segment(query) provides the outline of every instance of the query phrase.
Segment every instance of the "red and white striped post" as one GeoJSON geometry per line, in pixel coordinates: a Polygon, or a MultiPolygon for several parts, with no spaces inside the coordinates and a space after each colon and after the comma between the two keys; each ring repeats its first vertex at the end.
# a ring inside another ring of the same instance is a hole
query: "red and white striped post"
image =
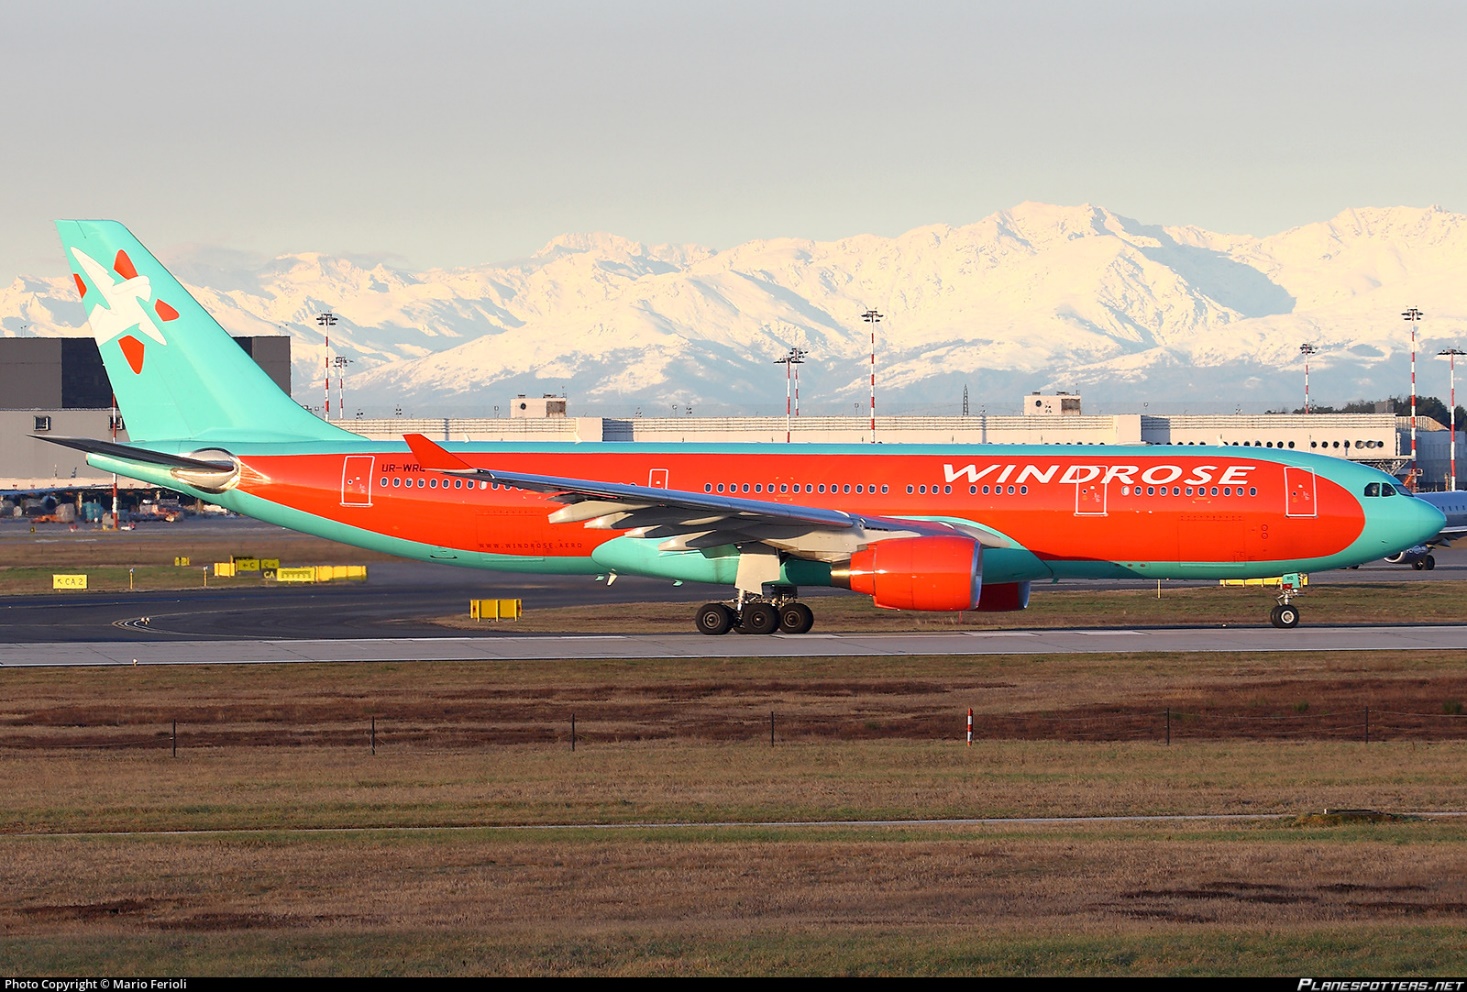
{"type": "Polygon", "coordinates": [[[332,361],[329,339],[329,328],[338,321],[333,312],[325,312],[317,316],[316,321],[322,329],[325,340],[324,375],[324,411],[326,420],[330,421],[330,384],[332,361]]]}
{"type": "Polygon", "coordinates": [[[1416,488],[1417,468],[1417,419],[1416,354],[1416,323],[1425,315],[1418,309],[1413,307],[1402,313],[1403,318],[1410,323],[1411,332],[1411,464],[1407,487],[1414,492],[1416,488]]]}
{"type": "Polygon", "coordinates": [[[873,308],[862,314],[863,319],[871,325],[871,357],[870,380],[870,442],[875,444],[876,438],[876,326],[884,317],[873,308]]]}
{"type": "MultiPolygon", "coordinates": [[[[791,368],[803,363],[804,357],[808,352],[801,349],[792,347],[786,355],[774,361],[774,364],[786,364],[786,444],[791,442],[791,368]]],[[[797,387],[796,385],[795,400],[795,410],[798,410],[797,387]]],[[[798,369],[794,371],[794,380],[797,384],[798,369]]]]}
{"type": "Polygon", "coordinates": [[[1449,429],[1451,437],[1450,472],[1450,490],[1455,491],[1457,487],[1456,478],[1456,452],[1457,444],[1455,422],[1455,357],[1466,353],[1454,347],[1438,352],[1439,357],[1446,356],[1449,361],[1450,390],[1449,397],[1449,429]]]}
{"type": "Polygon", "coordinates": [[[973,730],[974,722],[973,709],[970,707],[967,712],[967,746],[971,747],[973,742],[973,730]]]}
{"type": "Polygon", "coordinates": [[[1304,404],[1303,411],[1307,416],[1311,411],[1309,377],[1309,358],[1318,352],[1318,347],[1310,343],[1306,343],[1300,346],[1300,352],[1304,357],[1304,404]]]}

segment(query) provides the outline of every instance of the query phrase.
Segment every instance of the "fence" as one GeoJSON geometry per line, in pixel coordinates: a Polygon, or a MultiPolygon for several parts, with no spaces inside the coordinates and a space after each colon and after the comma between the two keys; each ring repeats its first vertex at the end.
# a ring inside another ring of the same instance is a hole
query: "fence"
{"type": "MultiPolygon", "coordinates": [[[[235,713],[218,720],[182,718],[160,724],[157,714],[117,714],[114,722],[96,726],[11,722],[0,730],[0,751],[71,749],[137,750],[141,751],[299,747],[462,751],[504,746],[638,741],[733,742],[828,742],[840,740],[965,740],[966,710],[838,716],[798,711],[699,714],[690,709],[677,719],[648,720],[645,713],[613,707],[596,712],[564,710],[514,708],[513,714],[451,712],[427,722],[418,714],[364,713],[359,720],[289,720],[274,714],[235,713]]],[[[1376,744],[1400,741],[1425,742],[1467,739],[1467,719],[1450,704],[1435,712],[1362,708],[1258,714],[1229,711],[1110,708],[974,715],[973,741],[1018,740],[1092,742],[1150,742],[1171,747],[1206,741],[1303,742],[1330,741],[1376,744]]]]}

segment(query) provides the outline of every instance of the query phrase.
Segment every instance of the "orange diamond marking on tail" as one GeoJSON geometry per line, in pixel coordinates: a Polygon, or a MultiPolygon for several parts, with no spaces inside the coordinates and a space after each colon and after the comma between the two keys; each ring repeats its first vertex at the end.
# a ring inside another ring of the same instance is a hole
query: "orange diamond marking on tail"
{"type": "Polygon", "coordinates": [[[178,311],[162,300],[155,301],[154,308],[159,317],[164,321],[171,321],[175,319],[179,316],[178,311]]]}
{"type": "Polygon", "coordinates": [[[143,366],[144,352],[144,344],[130,334],[119,339],[119,345],[130,367],[135,374],[140,374],[143,366]]]}
{"type": "Polygon", "coordinates": [[[79,296],[84,298],[88,289],[79,274],[73,273],[73,278],[77,288],[79,296]]]}
{"type": "Polygon", "coordinates": [[[131,279],[137,277],[137,272],[129,257],[124,250],[119,250],[116,255],[114,263],[114,270],[124,279],[131,279]]]}

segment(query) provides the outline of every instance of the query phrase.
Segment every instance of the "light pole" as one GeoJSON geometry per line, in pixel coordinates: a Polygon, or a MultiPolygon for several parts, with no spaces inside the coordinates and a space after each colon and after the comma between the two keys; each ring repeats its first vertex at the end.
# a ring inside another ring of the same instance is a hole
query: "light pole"
{"type": "Polygon", "coordinates": [[[338,379],[338,401],[339,415],[341,419],[345,419],[344,390],[344,371],[346,366],[352,361],[344,356],[337,355],[333,360],[333,364],[337,371],[338,379]]]}
{"type": "Polygon", "coordinates": [[[786,400],[786,423],[787,433],[786,442],[790,444],[792,431],[791,424],[791,368],[795,365],[802,364],[807,351],[792,347],[786,355],[775,360],[773,364],[786,364],[786,372],[787,395],[786,400]]]}
{"type": "Polygon", "coordinates": [[[317,316],[316,321],[322,329],[325,336],[324,381],[325,403],[324,409],[325,419],[330,420],[330,407],[329,388],[332,364],[329,337],[329,329],[338,321],[333,313],[328,311],[317,316]]]}
{"type": "Polygon", "coordinates": [[[1413,307],[1402,313],[1403,318],[1410,324],[1411,334],[1411,417],[1410,424],[1411,436],[1410,473],[1408,479],[1408,488],[1414,491],[1417,472],[1417,424],[1416,419],[1417,397],[1415,364],[1416,358],[1416,325],[1423,315],[1419,309],[1413,307]]]}
{"type": "Polygon", "coordinates": [[[864,313],[862,317],[871,327],[871,358],[870,381],[870,443],[876,443],[876,423],[875,419],[876,407],[876,366],[875,362],[876,348],[876,325],[883,319],[883,315],[879,313],[873,308],[864,313]]]}
{"type": "Polygon", "coordinates": [[[1304,414],[1310,414],[1309,366],[1309,358],[1318,353],[1318,348],[1311,343],[1306,343],[1300,346],[1300,352],[1304,357],[1304,414]]]}
{"type": "Polygon", "coordinates": [[[1449,379],[1450,383],[1449,416],[1450,444],[1451,448],[1450,457],[1450,489],[1455,492],[1457,488],[1455,463],[1456,445],[1455,418],[1455,357],[1467,353],[1455,348],[1449,348],[1439,352],[1438,357],[1447,356],[1449,363],[1449,379]]]}

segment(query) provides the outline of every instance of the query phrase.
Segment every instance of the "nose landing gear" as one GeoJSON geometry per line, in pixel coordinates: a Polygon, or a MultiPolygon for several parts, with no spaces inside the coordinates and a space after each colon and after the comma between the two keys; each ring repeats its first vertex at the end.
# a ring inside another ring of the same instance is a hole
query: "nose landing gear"
{"type": "Polygon", "coordinates": [[[1299,609],[1291,603],[1292,599],[1301,593],[1304,579],[1296,572],[1281,577],[1279,585],[1278,604],[1270,612],[1270,621],[1275,628],[1290,629],[1298,626],[1300,618],[1299,609]]]}

